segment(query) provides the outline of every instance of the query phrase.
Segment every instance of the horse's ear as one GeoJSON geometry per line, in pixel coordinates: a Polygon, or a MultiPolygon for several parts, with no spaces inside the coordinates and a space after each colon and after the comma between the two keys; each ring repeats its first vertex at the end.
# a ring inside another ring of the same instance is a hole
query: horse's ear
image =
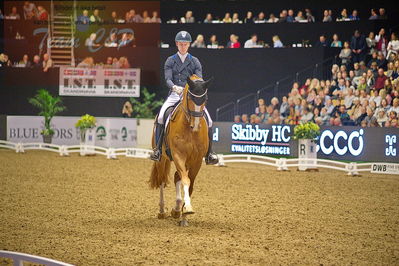
{"type": "Polygon", "coordinates": [[[214,78],[215,77],[211,77],[209,80],[205,81],[205,87],[208,88],[209,88],[210,84],[213,82],[214,78]]]}
{"type": "Polygon", "coordinates": [[[194,83],[189,76],[187,79],[187,84],[190,86],[188,87],[192,89],[193,87],[194,89],[194,83]]]}

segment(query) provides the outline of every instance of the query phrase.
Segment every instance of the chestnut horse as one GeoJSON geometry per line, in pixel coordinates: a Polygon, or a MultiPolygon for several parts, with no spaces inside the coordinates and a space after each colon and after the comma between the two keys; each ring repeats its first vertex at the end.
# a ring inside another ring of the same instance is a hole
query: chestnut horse
{"type": "MultiPolygon", "coordinates": [[[[174,181],[176,189],[176,203],[171,212],[172,217],[177,218],[181,217],[180,226],[188,226],[186,215],[194,213],[190,198],[192,194],[195,179],[200,169],[204,157],[208,149],[208,130],[207,123],[204,116],[204,110],[207,99],[207,88],[210,80],[204,81],[196,75],[194,75],[187,79],[187,83],[182,93],[182,99],[173,114],[165,131],[165,141],[163,145],[163,152],[161,160],[153,164],[150,180],[150,187],[160,189],[160,200],[159,204],[160,208],[158,218],[162,219],[168,217],[165,210],[164,193],[164,188],[168,182],[172,158],[176,168],[174,176],[174,181]],[[171,159],[166,153],[166,146],[170,149],[171,159]],[[182,189],[184,197],[182,199],[182,189]]],[[[154,136],[152,146],[155,147],[154,136]]]]}

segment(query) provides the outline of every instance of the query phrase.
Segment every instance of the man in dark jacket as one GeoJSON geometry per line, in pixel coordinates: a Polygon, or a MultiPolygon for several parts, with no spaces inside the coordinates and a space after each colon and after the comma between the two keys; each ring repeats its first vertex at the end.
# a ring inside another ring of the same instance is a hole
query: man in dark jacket
{"type": "Polygon", "coordinates": [[[352,50],[352,53],[353,63],[364,61],[366,55],[367,49],[366,41],[364,35],[361,34],[359,30],[355,30],[353,37],[352,35],[350,46],[352,50]]]}

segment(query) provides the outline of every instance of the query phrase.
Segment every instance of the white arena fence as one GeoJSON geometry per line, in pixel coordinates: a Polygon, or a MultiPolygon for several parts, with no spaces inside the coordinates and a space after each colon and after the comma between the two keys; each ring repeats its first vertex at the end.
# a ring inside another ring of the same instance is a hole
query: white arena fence
{"type": "Polygon", "coordinates": [[[42,257],[23,253],[8,251],[0,250],[0,258],[5,258],[12,259],[13,261],[13,265],[16,266],[23,266],[25,261],[26,262],[31,263],[36,263],[41,265],[52,266],[72,266],[74,265],[42,257]]]}
{"type": "MultiPolygon", "coordinates": [[[[229,163],[252,163],[266,165],[274,167],[281,171],[286,171],[290,167],[300,167],[298,166],[313,168],[324,168],[347,172],[348,175],[359,175],[359,172],[370,172],[372,168],[373,163],[361,163],[351,162],[347,163],[343,162],[323,159],[276,158],[264,156],[245,154],[241,154],[227,155],[219,154],[219,162],[218,166],[224,166],[229,163]]],[[[70,146],[41,143],[16,143],[0,140],[0,148],[12,149],[21,154],[27,150],[44,150],[58,153],[62,156],[67,156],[72,153],[79,153],[83,155],[88,154],[97,154],[106,156],[109,159],[115,159],[119,156],[122,156],[138,158],[149,158],[152,151],[148,149],[130,148],[106,148],[97,146],[81,145],[74,145],[70,146]]]]}

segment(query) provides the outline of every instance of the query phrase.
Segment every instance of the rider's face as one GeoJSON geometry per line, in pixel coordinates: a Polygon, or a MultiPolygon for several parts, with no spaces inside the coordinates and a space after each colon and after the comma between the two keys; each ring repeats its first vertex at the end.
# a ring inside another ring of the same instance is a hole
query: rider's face
{"type": "Polygon", "coordinates": [[[176,46],[177,46],[179,52],[184,55],[185,54],[187,53],[190,46],[190,43],[188,42],[176,42],[176,46]]]}

